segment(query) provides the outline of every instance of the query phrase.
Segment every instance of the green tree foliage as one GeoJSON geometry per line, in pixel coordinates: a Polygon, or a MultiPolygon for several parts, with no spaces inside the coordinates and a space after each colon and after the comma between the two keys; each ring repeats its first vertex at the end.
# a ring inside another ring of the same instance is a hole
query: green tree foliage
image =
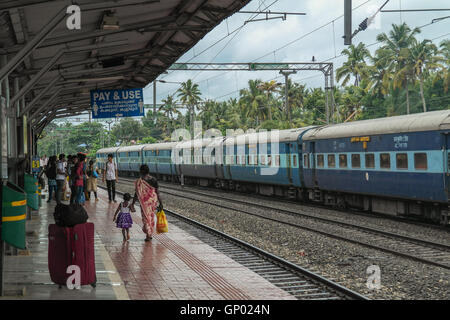
{"type": "Polygon", "coordinates": [[[132,118],[122,118],[119,122],[114,125],[112,129],[112,133],[118,140],[122,145],[130,145],[133,140],[136,144],[136,140],[137,141],[144,138],[147,134],[144,126],[141,121],[136,120],[132,118]]]}

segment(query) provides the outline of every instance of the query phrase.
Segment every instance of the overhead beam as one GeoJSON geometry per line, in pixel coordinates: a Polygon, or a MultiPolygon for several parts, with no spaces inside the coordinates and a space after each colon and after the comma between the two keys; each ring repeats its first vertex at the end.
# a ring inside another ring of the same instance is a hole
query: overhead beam
{"type": "Polygon", "coordinates": [[[27,106],[21,111],[20,116],[21,117],[31,111],[35,104],[40,101],[43,96],[51,89],[55,86],[59,79],[59,76],[57,76],[50,82],[47,85],[44,89],[40,90],[39,94],[29,103],[25,105],[27,106]]]}
{"type": "Polygon", "coordinates": [[[35,48],[39,46],[45,39],[56,27],[66,16],[66,9],[65,7],[55,15],[41,30],[32,40],[28,41],[26,45],[10,60],[8,61],[7,65],[0,69],[0,82],[2,82],[21,62],[33,52],[35,48]]]}
{"type": "Polygon", "coordinates": [[[57,52],[37,74],[33,76],[33,78],[15,94],[11,101],[12,105],[16,100],[17,101],[23,96],[27,94],[30,89],[41,79],[58,60],[62,55],[66,53],[70,53],[87,51],[98,48],[104,48],[118,46],[127,45],[129,41],[125,40],[126,41],[119,41],[108,43],[104,43],[85,46],[77,48],[77,47],[61,49],[57,52]]]}

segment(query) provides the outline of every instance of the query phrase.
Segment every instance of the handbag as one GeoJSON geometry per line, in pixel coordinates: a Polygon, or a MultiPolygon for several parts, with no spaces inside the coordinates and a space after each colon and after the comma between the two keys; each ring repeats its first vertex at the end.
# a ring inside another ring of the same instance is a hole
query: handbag
{"type": "Polygon", "coordinates": [[[168,231],[168,224],[167,219],[163,210],[161,210],[156,213],[157,219],[156,228],[157,234],[169,232],[168,231]]]}
{"type": "Polygon", "coordinates": [[[98,178],[99,176],[96,169],[94,169],[92,175],[94,178],[98,178]]]}

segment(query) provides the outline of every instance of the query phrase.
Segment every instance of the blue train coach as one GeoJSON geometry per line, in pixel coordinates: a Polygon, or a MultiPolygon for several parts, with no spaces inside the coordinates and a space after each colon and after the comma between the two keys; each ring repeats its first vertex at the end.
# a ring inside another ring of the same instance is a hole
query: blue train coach
{"type": "Polygon", "coordinates": [[[331,205],[354,207],[375,212],[398,215],[417,215],[437,221],[447,221],[449,194],[450,111],[446,110],[409,115],[360,121],[320,127],[310,130],[304,135],[302,144],[304,181],[310,200],[321,202],[331,205]]]}

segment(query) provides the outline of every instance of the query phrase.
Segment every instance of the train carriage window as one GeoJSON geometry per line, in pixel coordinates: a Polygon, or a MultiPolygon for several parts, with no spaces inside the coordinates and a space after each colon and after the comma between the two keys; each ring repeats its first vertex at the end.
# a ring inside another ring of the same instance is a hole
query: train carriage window
{"type": "Polygon", "coordinates": [[[276,155],[275,158],[275,166],[278,167],[280,166],[280,155],[276,155]]]}
{"type": "Polygon", "coordinates": [[[308,154],[306,154],[304,155],[303,164],[303,168],[308,168],[309,166],[309,158],[308,154]]]}
{"type": "Polygon", "coordinates": [[[396,165],[397,169],[408,169],[408,157],[406,153],[399,153],[397,154],[396,155],[396,165]]]}
{"type": "Polygon", "coordinates": [[[390,154],[386,153],[382,153],[384,154],[380,154],[380,167],[384,169],[390,169],[390,154]]]}
{"type": "Polygon", "coordinates": [[[352,154],[351,156],[352,168],[359,168],[361,167],[361,163],[360,156],[359,154],[352,154]]]}
{"type": "Polygon", "coordinates": [[[272,157],[273,156],[269,155],[267,157],[267,164],[268,166],[272,166],[272,157]]]}
{"type": "Polygon", "coordinates": [[[317,167],[322,168],[324,167],[324,155],[317,155],[317,167]]]}
{"type": "Polygon", "coordinates": [[[265,167],[266,163],[266,158],[263,154],[261,157],[261,165],[264,165],[265,167]]]}
{"type": "Polygon", "coordinates": [[[327,158],[328,166],[330,168],[335,168],[336,164],[335,163],[335,155],[329,154],[327,158]]]}
{"type": "Polygon", "coordinates": [[[427,165],[427,154],[425,153],[415,153],[414,156],[414,165],[416,170],[427,170],[428,166],[427,165]]]}
{"type": "Polygon", "coordinates": [[[375,168],[375,159],[374,154],[365,154],[365,164],[366,168],[375,168]]]}
{"type": "Polygon", "coordinates": [[[340,154],[339,157],[339,168],[347,168],[348,164],[347,163],[347,155],[345,154],[340,154]]]}
{"type": "Polygon", "coordinates": [[[293,167],[297,167],[297,155],[293,155],[293,167]]]}

